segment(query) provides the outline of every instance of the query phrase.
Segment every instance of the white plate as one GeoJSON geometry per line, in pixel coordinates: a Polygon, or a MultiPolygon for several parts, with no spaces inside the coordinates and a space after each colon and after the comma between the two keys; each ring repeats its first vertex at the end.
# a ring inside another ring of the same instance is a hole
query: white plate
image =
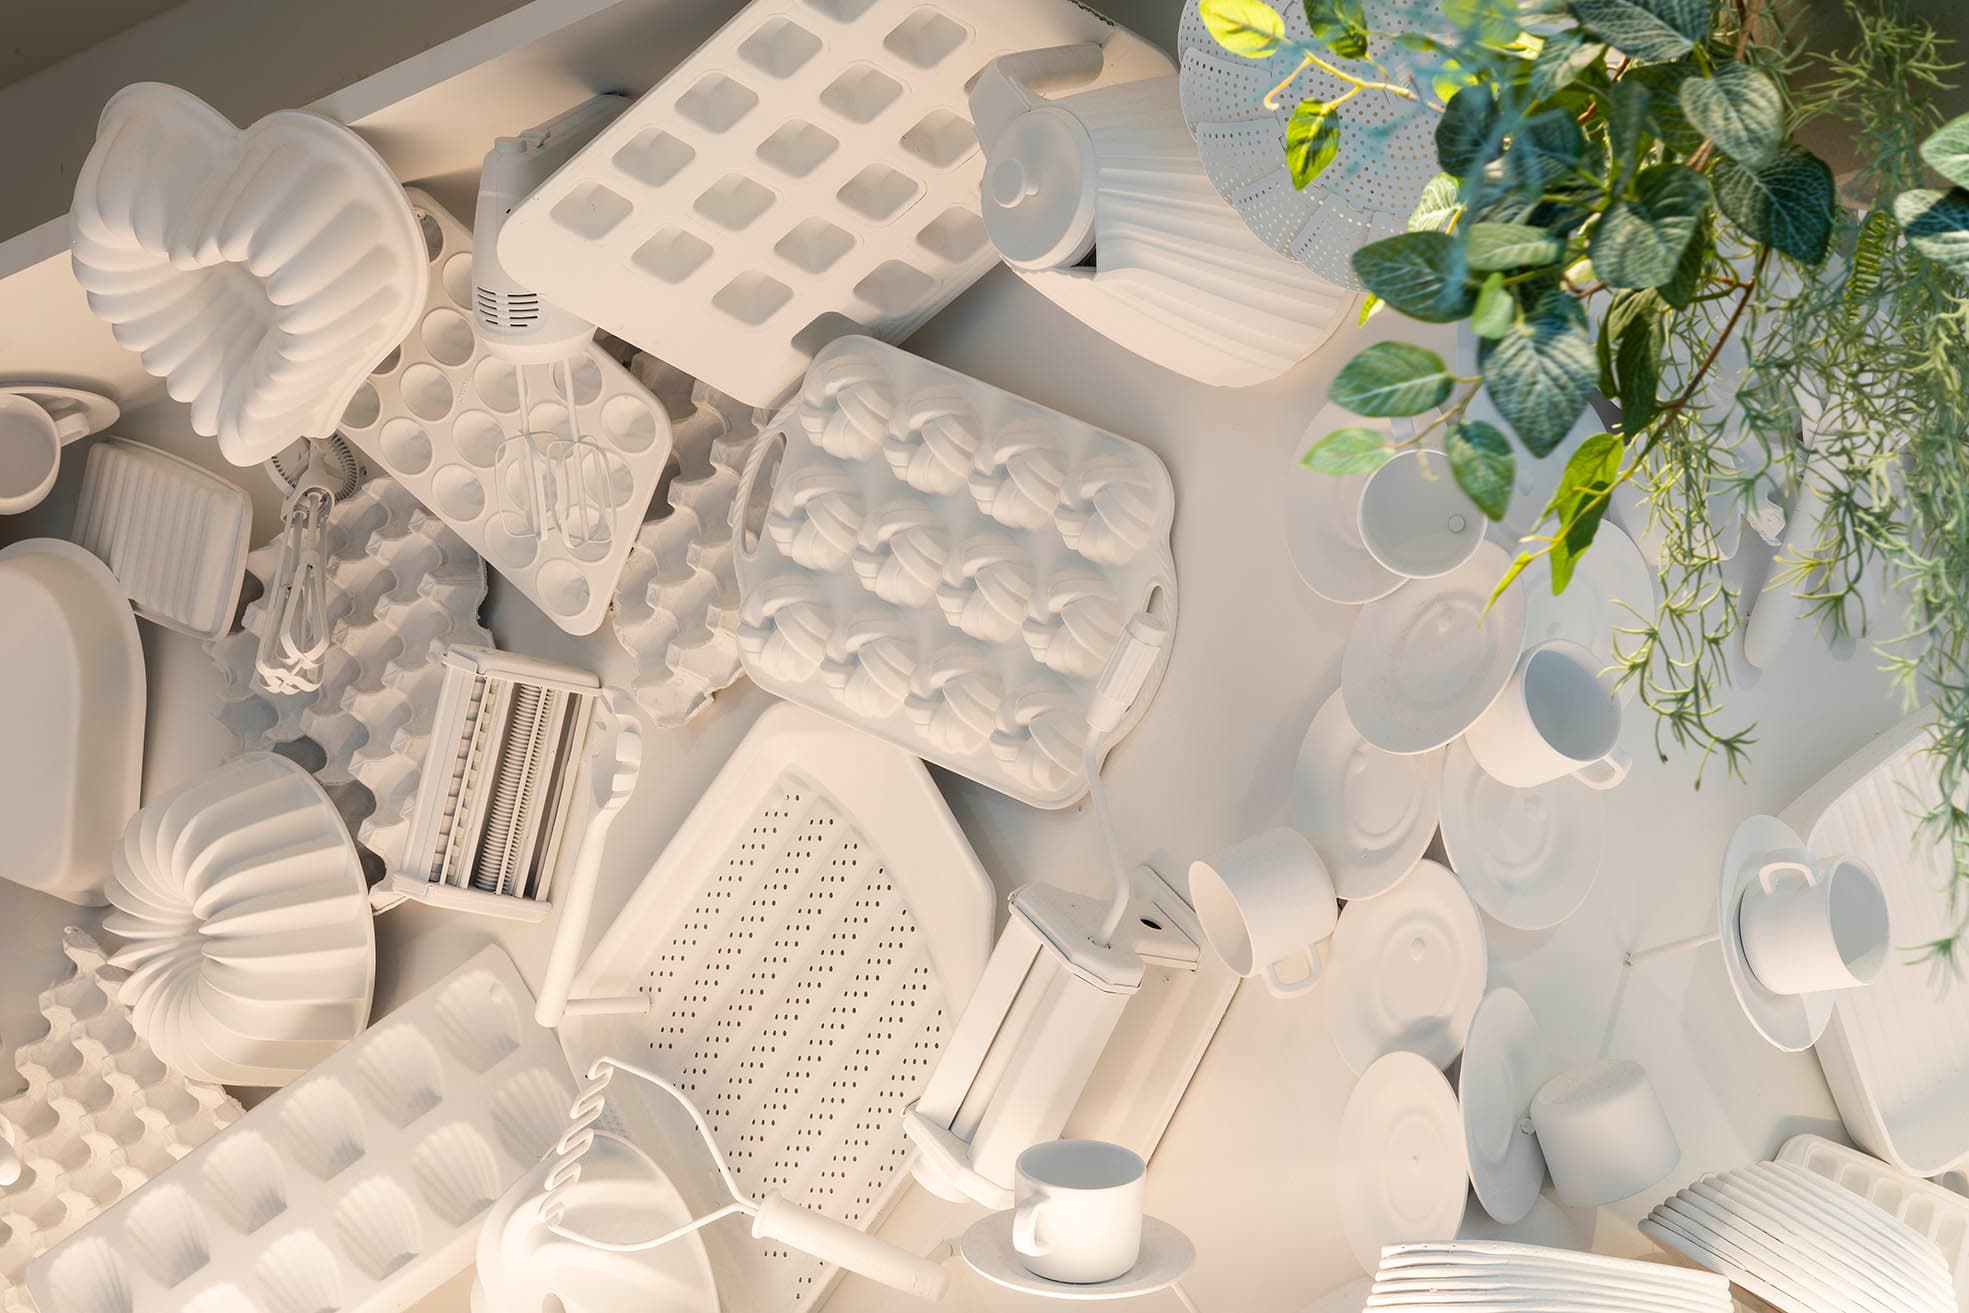
{"type": "Polygon", "coordinates": [[[1391,1246],[1383,1255],[1381,1267],[1390,1269],[1406,1265],[1452,1261],[1475,1270],[1509,1271],[1523,1265],[1574,1268],[1641,1286],[1667,1286],[1695,1292],[1714,1289],[1718,1285],[1712,1273],[1589,1252],[1505,1240],[1460,1240],[1452,1242],[1428,1242],[1391,1246]]]}
{"type": "Polygon", "coordinates": [[[1411,581],[1395,595],[1361,613],[1350,633],[1342,664],[1342,686],[1349,716],[1367,740],[1392,753],[1421,753],[1441,746],[1460,735],[1488,709],[1506,685],[1523,646],[1524,596],[1522,588],[1508,588],[1486,612],[1491,593],[1510,566],[1510,555],[1487,541],[1465,565],[1437,579],[1411,581]]]}
{"type": "Polygon", "coordinates": [[[1012,1210],[991,1214],[968,1227],[959,1241],[959,1251],[965,1262],[986,1279],[1014,1291],[1057,1299],[1091,1301],[1129,1298],[1163,1290],[1186,1273],[1195,1260],[1195,1248],[1185,1235],[1173,1225],[1151,1216],[1143,1217],[1141,1252],[1135,1267],[1115,1280],[1093,1284],[1060,1283],[1035,1275],[1024,1266],[1012,1240],[1012,1210]]]}
{"type": "Polygon", "coordinates": [[[1460,884],[1439,864],[1425,859],[1393,890],[1379,898],[1347,904],[1341,915],[1329,950],[1325,995],[1334,1039],[1351,1068],[1363,1074],[1382,1055],[1401,1049],[1416,1052],[1441,1069],[1461,1052],[1488,976],[1482,921],[1460,884]]]}
{"type": "MultiPolygon", "coordinates": [[[[1772,1271],[1783,1271],[1797,1282],[1823,1293],[1855,1313],[1909,1313],[1917,1306],[1886,1297],[1883,1284],[1862,1279],[1858,1271],[1842,1262],[1824,1261],[1830,1243],[1791,1224],[1751,1212],[1724,1199],[1713,1184],[1697,1184],[1679,1192],[1675,1198],[1676,1210],[1683,1216],[1699,1220],[1718,1238],[1737,1246],[1741,1253],[1768,1264],[1772,1271]]],[[[1931,1308],[1928,1313],[1949,1313],[1931,1308]]]]}
{"type": "Polygon", "coordinates": [[[1789,1313],[1821,1313],[1817,1305],[1790,1287],[1781,1289],[1769,1283],[1733,1256],[1725,1254],[1708,1238],[1682,1228],[1688,1225],[1658,1209],[1638,1222],[1638,1229],[1670,1250],[1704,1265],[1773,1307],[1789,1313]]]}
{"type": "Polygon", "coordinates": [[[1480,767],[1464,742],[1451,743],[1444,757],[1440,793],[1441,829],[1449,862],[1476,905],[1501,924],[1524,930],[1546,930],[1567,920],[1590,896],[1601,863],[1606,795],[1568,776],[1531,789],[1516,789],[1497,781],[1480,767]]]}
{"type": "Polygon", "coordinates": [[[1400,755],[1387,753],[1366,742],[1348,718],[1343,697],[1337,690],[1322,706],[1303,738],[1293,778],[1291,824],[1312,842],[1327,865],[1339,897],[1350,901],[1385,893],[1413,868],[1429,845],[1439,822],[1438,793],[1442,776],[1439,753],[1400,755]]]}
{"type": "Polygon", "coordinates": [[[1477,1309],[1502,1313],[1664,1313],[1687,1313],[1689,1301],[1681,1297],[1640,1297],[1622,1289],[1594,1290],[1561,1281],[1543,1285],[1508,1286],[1494,1289],[1392,1284],[1377,1281],[1367,1306],[1373,1309],[1428,1309],[1438,1313],[1476,1313],[1477,1309]]]}
{"type": "MultiPolygon", "coordinates": [[[[1918,1281],[1932,1279],[1939,1299],[1943,1283],[1952,1286],[1953,1278],[1947,1259],[1934,1240],[1870,1200],[1834,1185],[1836,1192],[1820,1188],[1833,1183],[1788,1163],[1753,1164],[1732,1174],[1732,1180],[1756,1192],[1772,1192],[1795,1205],[1800,1213],[1816,1218],[1820,1227],[1840,1236],[1857,1238],[1864,1254],[1896,1255],[1896,1270],[1918,1281]]],[[[1951,1310],[1955,1301],[1945,1301],[1951,1310]]]]}
{"type": "Polygon", "coordinates": [[[1472,1183],[1486,1212],[1499,1223],[1514,1224],[1529,1213],[1545,1180],[1546,1162],[1528,1117],[1533,1097],[1552,1073],[1552,1063],[1540,1028],[1527,1003],[1517,991],[1500,987],[1488,993],[1473,1016],[1459,1072],[1458,1093],[1469,1154],[1472,1183]]]}
{"type": "Polygon", "coordinates": [[[1523,1267],[1513,1267],[1508,1276],[1486,1275],[1459,1268],[1390,1269],[1384,1265],[1377,1275],[1374,1288],[1377,1295],[1414,1295],[1425,1291],[1455,1298],[1439,1300],[1442,1305],[1476,1299],[1520,1300],[1549,1299],[1556,1294],[1567,1295],[1596,1304],[1669,1313],[1683,1313],[1689,1307],[1690,1295],[1685,1288],[1645,1286],[1593,1275],[1590,1270],[1555,1266],[1536,1271],[1523,1267]]]}
{"type": "Polygon", "coordinates": [[[101,394],[81,389],[42,383],[0,383],[0,394],[19,395],[34,401],[56,419],[62,445],[66,445],[107,428],[120,417],[120,408],[115,401],[101,394]]]}
{"type": "Polygon", "coordinates": [[[1336,1172],[1343,1229],[1352,1253],[1365,1270],[1376,1268],[1383,1245],[1455,1236],[1461,1220],[1468,1188],[1468,1163],[1460,1112],[1446,1078],[1429,1060],[1411,1052],[1391,1052],[1369,1067],[1351,1094],[1341,1120],[1336,1172]]]}
{"type": "Polygon", "coordinates": [[[1738,1222],[1785,1243],[1781,1252],[1792,1262],[1842,1290],[1849,1298],[1867,1303],[1885,1313],[1924,1308],[1931,1313],[1956,1313],[1952,1285],[1943,1274],[1931,1274],[1935,1280],[1924,1284],[1919,1270],[1911,1266],[1904,1252],[1889,1252],[1856,1228],[1808,1211],[1811,1205],[1741,1171],[1713,1176],[1692,1184],[1686,1191],[1738,1222]]]}
{"type": "Polygon", "coordinates": [[[1795,831],[1772,816],[1752,815],[1739,824],[1725,851],[1719,888],[1718,923],[1723,956],[1730,983],[1749,1021],[1768,1042],[1787,1052],[1810,1049],[1824,1031],[1834,1006],[1831,994],[1793,995],[1778,994],[1761,985],[1750,967],[1741,941],[1740,912],[1745,892],[1755,881],[1764,856],[1779,849],[1796,849],[1805,846],[1795,831]]]}
{"type": "Polygon", "coordinates": [[[1304,469],[1300,463],[1308,449],[1331,432],[1342,427],[1366,427],[1389,435],[1392,430],[1388,420],[1358,417],[1331,402],[1321,410],[1289,452],[1290,464],[1281,477],[1284,526],[1293,566],[1306,586],[1323,598],[1340,604],[1359,605],[1386,597],[1406,581],[1378,563],[1368,551],[1359,535],[1358,508],[1369,475],[1335,476],[1304,469]]]}
{"type": "Polygon", "coordinates": [[[1678,1195],[1667,1199],[1650,1217],[1699,1243],[1727,1265],[1732,1280],[1791,1313],[1856,1313],[1851,1300],[1803,1271],[1767,1245],[1750,1240],[1742,1234],[1724,1228],[1710,1212],[1678,1195]],[[1773,1299],[1752,1282],[1780,1291],[1783,1298],[1773,1299]]]}
{"type": "MultiPolygon", "coordinates": [[[[1581,557],[1564,593],[1554,596],[1551,590],[1550,558],[1543,558],[1527,569],[1521,583],[1526,591],[1526,646],[1558,639],[1573,641],[1591,650],[1607,667],[1615,664],[1618,649],[1632,649],[1639,640],[1634,635],[1618,633],[1652,623],[1658,613],[1656,576],[1631,538],[1615,524],[1603,521],[1588,551],[1581,557]]],[[[1638,696],[1638,683],[1629,680],[1618,691],[1623,704],[1632,704],[1638,696]]]]}

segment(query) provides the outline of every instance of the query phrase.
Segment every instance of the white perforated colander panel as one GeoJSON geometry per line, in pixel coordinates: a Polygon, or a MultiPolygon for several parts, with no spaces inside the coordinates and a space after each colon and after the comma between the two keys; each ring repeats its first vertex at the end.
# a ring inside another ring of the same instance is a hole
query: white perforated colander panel
{"type": "MultiPolygon", "coordinates": [[[[1342,287],[1358,287],[1349,258],[1361,245],[1403,230],[1424,186],[1438,171],[1433,135],[1438,116],[1423,105],[1381,91],[1362,92],[1343,106],[1340,153],[1324,173],[1302,191],[1294,188],[1285,164],[1284,131],[1292,111],[1303,97],[1334,99],[1347,89],[1345,83],[1314,68],[1301,72],[1281,98],[1276,112],[1265,110],[1262,97],[1291,73],[1299,55],[1289,47],[1265,60],[1246,60],[1221,48],[1209,34],[1194,3],[1185,3],[1179,33],[1182,105],[1210,181],[1263,241],[1342,287]]],[[[1433,7],[1418,0],[1367,0],[1371,28],[1389,32],[1425,30],[1433,7]]],[[[1370,54],[1390,71],[1390,81],[1417,88],[1402,48],[1379,38],[1370,54]]],[[[1292,36],[1310,41],[1310,29],[1300,4],[1278,5],[1292,36]]]]}
{"type": "MultiPolygon", "coordinates": [[[[865,1226],[878,1212],[906,1165],[901,1110],[919,1094],[947,1038],[944,997],[918,926],[877,853],[834,802],[798,771],[787,771],[764,793],[759,809],[685,905],[663,944],[653,944],[641,989],[655,1000],[645,1026],[643,1058],[698,1102],[743,1189],[755,1197],[771,1191],[842,1221],[865,1226]]],[[[802,1308],[828,1268],[804,1253],[747,1242],[761,1257],[750,1283],[767,1309],[802,1308]]],[[[634,1087],[618,1081],[610,1098],[638,1097],[634,1087]]]]}

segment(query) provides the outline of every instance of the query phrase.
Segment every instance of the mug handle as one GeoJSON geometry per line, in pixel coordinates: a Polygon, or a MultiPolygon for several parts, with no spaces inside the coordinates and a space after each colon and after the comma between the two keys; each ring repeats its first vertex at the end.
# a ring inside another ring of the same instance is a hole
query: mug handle
{"type": "Polygon", "coordinates": [[[1016,1202],[1013,1219],[1013,1245],[1018,1253],[1032,1257],[1044,1256],[1052,1247],[1050,1243],[1041,1239],[1039,1233],[1039,1216],[1049,1194],[1043,1187],[1033,1187],[1030,1193],[1023,1193],[1016,1202]]]}
{"type": "Polygon", "coordinates": [[[1611,789],[1623,781],[1631,768],[1632,762],[1631,756],[1617,746],[1603,757],[1580,768],[1574,772],[1576,778],[1590,787],[1599,790],[1611,789]]]}
{"type": "Polygon", "coordinates": [[[1265,984],[1273,996],[1280,998],[1296,997],[1311,991],[1318,983],[1322,974],[1322,963],[1316,949],[1309,948],[1266,964],[1262,971],[1265,984]],[[1280,978],[1278,967],[1302,957],[1306,960],[1306,974],[1303,980],[1287,982],[1280,978]]]}
{"type": "Polygon", "coordinates": [[[1758,881],[1765,894],[1773,894],[1776,877],[1788,874],[1801,875],[1807,887],[1816,886],[1821,877],[1813,855],[1806,849],[1779,849],[1767,854],[1759,866],[1758,881]]]}

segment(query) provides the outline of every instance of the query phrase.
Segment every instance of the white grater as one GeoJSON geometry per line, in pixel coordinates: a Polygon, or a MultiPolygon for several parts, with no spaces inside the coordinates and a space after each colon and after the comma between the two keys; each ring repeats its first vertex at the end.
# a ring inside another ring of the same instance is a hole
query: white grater
{"type": "Polygon", "coordinates": [[[543,919],[600,685],[596,676],[577,668],[487,648],[454,645],[443,654],[445,670],[402,869],[391,874],[390,892],[441,906],[532,922],[543,919]]]}

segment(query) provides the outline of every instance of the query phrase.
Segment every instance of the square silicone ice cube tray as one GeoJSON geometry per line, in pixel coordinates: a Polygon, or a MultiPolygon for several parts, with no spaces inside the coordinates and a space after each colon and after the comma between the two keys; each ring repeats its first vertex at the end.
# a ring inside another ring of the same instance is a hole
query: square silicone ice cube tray
{"type": "Polygon", "coordinates": [[[606,615],[615,585],[671,452],[671,427],[663,406],[623,368],[592,343],[572,361],[571,390],[579,428],[609,454],[610,477],[591,493],[605,498],[612,519],[606,545],[574,553],[552,532],[534,532],[528,519],[508,509],[523,492],[498,464],[502,442],[527,428],[566,435],[569,422],[562,379],[569,362],[519,367],[493,354],[476,330],[472,309],[471,232],[426,194],[407,189],[423,227],[432,268],[425,308],[416,329],[356,392],[342,418],[340,431],[454,529],[564,630],[578,635],[594,631],[606,615]],[[523,367],[528,414],[520,416],[523,367]]]}
{"type": "MultiPolygon", "coordinates": [[[[1086,710],[1095,685],[1130,618],[1147,610],[1175,624],[1177,580],[1168,540],[1174,512],[1173,483],[1159,458],[1142,446],[867,337],[836,340],[814,360],[798,401],[777,415],[751,451],[733,505],[740,596],[739,649],[748,674],[770,692],[847,720],[910,751],[1038,807],[1063,808],[1085,792],[1086,710]]],[[[1133,728],[1152,697],[1167,659],[1166,646],[1119,729],[1133,728]]]]}
{"type": "Polygon", "coordinates": [[[968,83],[992,57],[1011,51],[1087,42],[1104,46],[1100,82],[1122,82],[1166,72],[1167,56],[1073,0],[1006,0],[938,6],[918,0],[755,0],[516,208],[499,240],[504,267],[537,292],[750,405],[777,405],[827,340],[857,331],[900,341],[999,260],[980,222],[978,190],[983,164],[968,111],[968,83]]]}
{"type": "Polygon", "coordinates": [[[554,1033],[532,1023],[533,999],[503,950],[489,947],[31,1264],[26,1279],[40,1309],[67,1313],[396,1313],[466,1266],[485,1209],[547,1153],[562,1131],[574,1084],[554,1033]]]}

